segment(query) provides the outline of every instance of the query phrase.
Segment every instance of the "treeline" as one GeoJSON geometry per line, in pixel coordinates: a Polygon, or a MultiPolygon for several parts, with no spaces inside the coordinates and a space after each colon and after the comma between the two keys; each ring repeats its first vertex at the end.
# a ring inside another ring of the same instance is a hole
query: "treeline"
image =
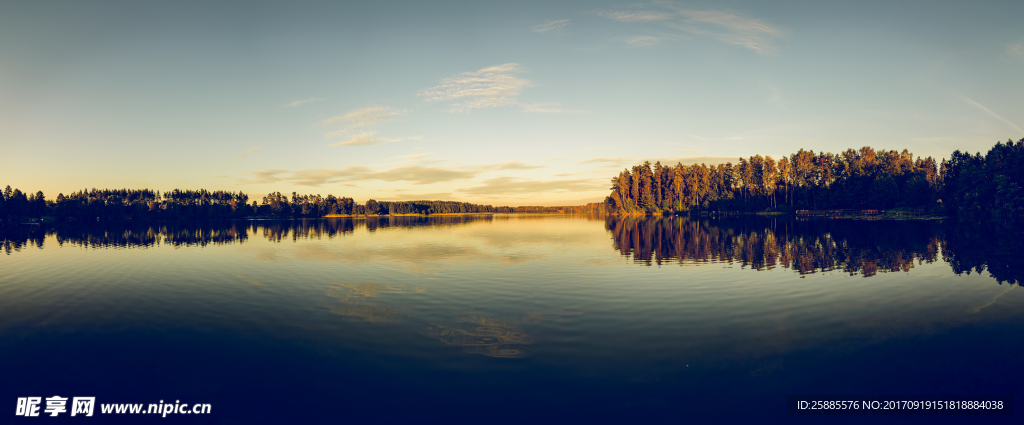
{"type": "Polygon", "coordinates": [[[515,213],[515,208],[504,206],[498,207],[451,201],[407,201],[393,202],[369,200],[365,204],[356,203],[353,198],[315,195],[301,195],[293,192],[290,198],[278,192],[265,195],[259,203],[242,192],[195,190],[175,190],[162,193],[148,189],[85,189],[66,195],[62,193],[54,199],[47,199],[41,191],[31,195],[9,186],[0,194],[0,219],[9,224],[32,218],[53,217],[60,220],[71,219],[87,220],[106,219],[211,219],[256,217],[275,218],[316,218],[334,215],[374,216],[378,215],[494,213],[515,213]]]}
{"type": "Polygon", "coordinates": [[[599,202],[597,203],[592,203],[576,206],[521,206],[513,208],[514,212],[519,213],[550,213],[571,214],[594,213],[601,213],[605,212],[605,205],[599,202]]]}
{"type": "Polygon", "coordinates": [[[195,190],[175,190],[163,193],[148,189],[137,190],[125,189],[85,189],[66,195],[60,193],[55,200],[47,200],[43,193],[27,194],[8,186],[0,195],[0,219],[7,223],[16,223],[28,218],[38,218],[49,216],[59,219],[213,219],[259,217],[268,218],[316,218],[332,216],[371,216],[494,213],[583,213],[604,211],[604,203],[594,203],[578,206],[543,207],[539,206],[516,207],[483,205],[463,202],[447,201],[378,201],[371,199],[362,204],[355,202],[353,198],[292,193],[290,197],[279,192],[271,193],[250,204],[248,195],[242,192],[195,190]]]}
{"type": "Polygon", "coordinates": [[[364,204],[356,203],[352,198],[314,195],[300,195],[293,192],[290,202],[288,197],[277,192],[266,195],[259,206],[253,203],[254,215],[268,217],[305,217],[312,218],[333,215],[389,215],[420,214],[424,215],[439,214],[494,213],[508,213],[515,212],[513,208],[505,206],[498,207],[451,201],[378,201],[371,199],[364,204]]]}
{"type": "Polygon", "coordinates": [[[1024,138],[1017,142],[998,143],[983,156],[979,153],[972,155],[956,150],[944,167],[944,183],[941,189],[942,200],[950,212],[967,216],[983,215],[989,213],[1001,215],[1016,215],[1024,212],[1024,145],[1024,138]]]}
{"type": "Polygon", "coordinates": [[[668,166],[646,162],[623,171],[612,180],[611,194],[604,200],[608,212],[621,214],[679,212],[698,210],[751,211],[806,209],[891,209],[899,207],[949,212],[979,212],[1024,213],[1024,138],[1017,142],[998,143],[984,156],[954,152],[950,160],[916,157],[908,151],[880,150],[864,147],[859,150],[849,149],[839,154],[801,150],[777,161],[770,156],[755,155],[749,158],[739,158],[737,164],[730,163],[708,166],[704,164],[685,166],[680,163],[668,166]]]}

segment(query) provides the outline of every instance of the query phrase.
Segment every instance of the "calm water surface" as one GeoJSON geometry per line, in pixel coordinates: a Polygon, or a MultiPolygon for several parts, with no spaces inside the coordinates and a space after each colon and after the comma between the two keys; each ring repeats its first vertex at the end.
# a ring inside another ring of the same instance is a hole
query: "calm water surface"
{"type": "MultiPolygon", "coordinates": [[[[18,396],[97,396],[97,403],[154,403],[165,400],[212,404],[212,416],[92,418],[103,422],[274,423],[415,422],[525,422],[663,419],[721,423],[755,414],[760,422],[821,422],[822,418],[786,416],[787,394],[1003,394],[1024,395],[1020,362],[1024,347],[1024,290],[1015,284],[1021,275],[1020,238],[1006,232],[974,232],[938,222],[801,221],[790,219],[627,219],[542,215],[499,216],[77,225],[7,228],[1,236],[6,254],[0,256],[0,359],[7,367],[0,394],[13,407],[18,396]]],[[[1013,418],[899,417],[900,422],[951,419],[1011,423],[1013,418]]],[[[832,421],[866,422],[879,417],[834,417],[832,421]]],[[[24,417],[24,422],[62,421],[24,417]]]]}

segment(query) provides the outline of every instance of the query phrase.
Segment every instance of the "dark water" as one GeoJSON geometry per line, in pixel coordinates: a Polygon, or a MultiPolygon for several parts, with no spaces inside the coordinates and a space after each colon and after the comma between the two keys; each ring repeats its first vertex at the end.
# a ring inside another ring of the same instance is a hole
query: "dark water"
{"type": "Polygon", "coordinates": [[[874,422],[1016,422],[1014,417],[787,417],[785,402],[788,394],[1011,394],[1023,401],[1024,300],[1021,233],[1013,226],[977,227],[937,222],[800,221],[782,218],[714,219],[642,219],[528,215],[320,220],[66,225],[7,228],[0,235],[6,255],[0,257],[0,360],[5,366],[0,396],[12,411],[0,414],[0,422],[350,423],[413,422],[503,423],[590,422],[874,422]],[[97,417],[14,418],[17,397],[96,396],[97,417]],[[98,403],[156,403],[160,400],[212,404],[211,416],[100,415],[98,403]]]}

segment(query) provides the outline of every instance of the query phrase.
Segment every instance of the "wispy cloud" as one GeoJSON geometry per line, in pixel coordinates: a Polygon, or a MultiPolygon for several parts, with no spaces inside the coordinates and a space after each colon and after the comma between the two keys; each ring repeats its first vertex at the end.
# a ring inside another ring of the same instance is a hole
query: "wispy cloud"
{"type": "Polygon", "coordinates": [[[455,77],[442,79],[440,85],[420,91],[418,95],[424,97],[427,102],[436,102],[457,100],[462,102],[451,105],[453,112],[468,112],[474,109],[516,105],[518,101],[518,97],[524,88],[532,86],[532,82],[518,76],[523,71],[517,63],[508,63],[481,69],[477,71],[463,73],[455,77]]]}
{"type": "Polygon", "coordinates": [[[348,140],[337,142],[328,146],[373,146],[387,143],[391,143],[406,140],[422,140],[422,136],[420,135],[396,138],[390,138],[376,137],[377,131],[368,131],[350,135],[348,140]]]}
{"type": "Polygon", "coordinates": [[[554,33],[558,32],[569,24],[570,19],[562,19],[560,20],[549,20],[542,24],[531,27],[530,28],[531,31],[537,33],[554,33]]]}
{"type": "MultiPolygon", "coordinates": [[[[356,134],[350,134],[348,140],[343,141],[332,144],[329,146],[372,146],[397,141],[396,139],[390,139],[379,137],[375,137],[378,131],[366,131],[356,134]]],[[[347,133],[345,130],[327,134],[325,135],[329,138],[347,133]]]]}
{"type": "Polygon", "coordinates": [[[731,31],[763,34],[773,36],[778,36],[782,35],[781,29],[772,25],[754,18],[743,17],[735,14],[719,11],[701,11],[683,10],[681,9],[676,11],[690,22],[714,24],[731,31]]]}
{"type": "Polygon", "coordinates": [[[602,190],[607,189],[607,184],[600,180],[586,179],[542,181],[537,180],[521,179],[510,177],[496,177],[484,181],[482,185],[465,189],[458,189],[457,192],[474,195],[503,195],[526,194],[549,192],[576,192],[602,190]]]}
{"type": "Polygon", "coordinates": [[[373,180],[391,182],[402,181],[418,185],[468,179],[480,174],[483,170],[467,170],[449,169],[416,165],[410,165],[377,171],[361,166],[354,166],[338,169],[308,169],[292,171],[276,169],[254,172],[251,179],[243,180],[247,183],[267,183],[288,182],[300,185],[317,186],[334,183],[366,181],[373,180]]]}
{"type": "Polygon", "coordinates": [[[683,33],[712,38],[730,44],[747,48],[761,54],[773,54],[776,50],[773,41],[787,33],[784,29],[761,20],[723,11],[709,10],[690,10],[671,3],[663,3],[653,7],[657,10],[609,11],[598,11],[598,15],[620,22],[643,23],[655,24],[662,28],[668,28],[678,33],[673,36],[637,36],[624,39],[626,43],[636,46],[650,46],[666,40],[682,38],[683,33]]]}
{"type": "MultiPolygon", "coordinates": [[[[721,164],[729,162],[736,162],[738,157],[724,156],[688,156],[686,157],[652,158],[644,159],[640,159],[632,157],[604,157],[578,161],[574,164],[587,165],[589,164],[607,167],[627,167],[641,164],[646,160],[652,163],[659,162],[666,166],[679,164],[690,165],[703,163],[708,165],[721,164]]],[[[700,152],[691,150],[682,150],[683,153],[700,152]]]]}
{"type": "Polygon", "coordinates": [[[436,154],[432,152],[424,152],[422,153],[410,154],[406,155],[402,155],[390,157],[387,159],[393,159],[416,160],[420,160],[436,154]]]}
{"type": "MultiPolygon", "coordinates": [[[[411,163],[381,170],[376,170],[363,166],[355,166],[333,169],[316,168],[312,169],[292,170],[274,169],[255,172],[247,179],[242,179],[242,183],[271,183],[284,182],[309,186],[319,186],[327,184],[355,183],[368,181],[407,182],[414,185],[421,185],[471,179],[485,173],[507,170],[525,170],[543,168],[544,165],[529,164],[519,161],[508,161],[499,163],[453,167],[433,166],[430,161],[423,163],[411,163]]],[[[417,160],[433,155],[433,153],[419,153],[392,157],[395,158],[417,160]]]]}
{"type": "Polygon", "coordinates": [[[1011,44],[1007,44],[1006,50],[1007,54],[1013,57],[1020,59],[1024,59],[1024,42],[1019,43],[1011,44]]]}
{"type": "Polygon", "coordinates": [[[633,163],[637,161],[634,157],[600,157],[586,160],[577,161],[575,164],[596,164],[614,166],[618,166],[624,164],[629,164],[633,163]]]}
{"type": "Polygon", "coordinates": [[[243,159],[249,155],[249,154],[254,153],[262,149],[262,147],[260,146],[254,146],[246,149],[246,153],[240,154],[235,157],[239,160],[243,159]]]}
{"type": "Polygon", "coordinates": [[[389,201],[410,201],[433,200],[449,200],[453,197],[451,192],[435,192],[433,193],[425,193],[405,194],[401,193],[387,197],[380,197],[376,200],[389,201]]]}
{"type": "Polygon", "coordinates": [[[984,111],[994,117],[1008,124],[1021,133],[1019,134],[1024,134],[1024,130],[1023,130],[1015,124],[999,115],[973,100],[963,96],[960,98],[967,103],[976,107],[984,111]]]}
{"type": "Polygon", "coordinates": [[[466,72],[454,77],[442,79],[440,85],[422,90],[417,94],[429,102],[460,101],[451,105],[450,112],[469,112],[475,109],[512,106],[521,106],[525,112],[540,113],[581,113],[586,111],[565,109],[558,103],[521,103],[518,98],[523,89],[534,86],[532,82],[517,75],[525,72],[516,62],[488,67],[474,72],[466,72]]]}
{"type": "Polygon", "coordinates": [[[433,183],[468,179],[476,176],[480,172],[475,170],[458,170],[446,169],[438,167],[412,166],[404,166],[371,173],[363,178],[390,182],[399,181],[405,181],[415,184],[429,184],[433,183]]]}
{"type": "Polygon", "coordinates": [[[607,18],[622,22],[652,22],[673,19],[674,17],[671,13],[650,11],[601,11],[596,14],[607,18]]]}
{"type": "Polygon", "coordinates": [[[356,128],[373,126],[382,122],[391,120],[403,114],[405,112],[395,111],[386,107],[367,107],[354,110],[346,114],[329,118],[322,121],[321,124],[330,124],[339,123],[343,124],[348,128],[356,128]]]}
{"type": "Polygon", "coordinates": [[[662,164],[667,166],[679,164],[686,165],[702,164],[713,165],[738,162],[739,156],[692,156],[690,157],[664,158],[659,160],[662,164]]]}
{"type": "Polygon", "coordinates": [[[662,36],[657,36],[640,35],[623,38],[623,40],[625,43],[635,47],[646,47],[655,45],[659,44],[663,41],[673,39],[673,38],[662,36]]]}
{"type": "Polygon", "coordinates": [[[782,90],[778,88],[775,84],[766,80],[762,80],[761,84],[769,93],[769,97],[766,99],[766,103],[775,106],[779,108],[786,108],[786,102],[782,90]]]}
{"type": "Polygon", "coordinates": [[[564,114],[573,114],[586,113],[587,111],[582,110],[564,109],[560,103],[531,103],[529,104],[519,104],[524,108],[524,112],[533,113],[564,114]]]}
{"type": "Polygon", "coordinates": [[[290,172],[287,170],[276,169],[267,170],[259,171],[252,173],[254,178],[244,181],[250,183],[272,183],[283,180],[277,175],[290,172]]]}
{"type": "Polygon", "coordinates": [[[377,136],[378,132],[372,128],[383,122],[390,121],[399,116],[404,115],[405,111],[398,111],[385,107],[368,107],[354,110],[344,115],[332,117],[321,121],[321,125],[341,124],[342,128],[335,131],[324,133],[325,138],[346,137],[346,140],[329,145],[332,146],[371,146],[411,139],[422,139],[422,136],[413,136],[397,138],[388,138],[377,136]]]}
{"type": "Polygon", "coordinates": [[[543,165],[537,165],[527,164],[523,162],[519,161],[508,161],[503,163],[495,164],[493,167],[494,170],[517,170],[536,169],[546,167],[543,165]]]}
{"type": "Polygon", "coordinates": [[[324,98],[308,98],[310,99],[299,100],[283,105],[283,107],[294,107],[299,106],[303,104],[321,101],[327,100],[324,98]]]}

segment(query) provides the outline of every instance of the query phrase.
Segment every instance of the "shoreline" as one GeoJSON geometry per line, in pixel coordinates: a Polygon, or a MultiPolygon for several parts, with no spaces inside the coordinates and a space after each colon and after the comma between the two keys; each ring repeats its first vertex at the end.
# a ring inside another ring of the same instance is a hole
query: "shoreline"
{"type": "Polygon", "coordinates": [[[133,217],[103,218],[94,221],[88,218],[70,217],[64,220],[58,219],[51,216],[45,216],[41,218],[28,218],[29,221],[13,221],[0,219],[0,227],[70,223],[82,224],[87,223],[120,222],[130,221],[141,222],[199,221],[216,220],[311,220],[333,218],[344,218],[363,219],[377,217],[420,217],[443,216],[472,216],[495,215],[577,215],[586,213],[524,212],[481,212],[479,213],[445,213],[423,214],[389,214],[353,215],[331,214],[319,217],[280,217],[258,216],[234,217],[189,217],[183,218],[163,217],[159,218],[133,217]]]}

